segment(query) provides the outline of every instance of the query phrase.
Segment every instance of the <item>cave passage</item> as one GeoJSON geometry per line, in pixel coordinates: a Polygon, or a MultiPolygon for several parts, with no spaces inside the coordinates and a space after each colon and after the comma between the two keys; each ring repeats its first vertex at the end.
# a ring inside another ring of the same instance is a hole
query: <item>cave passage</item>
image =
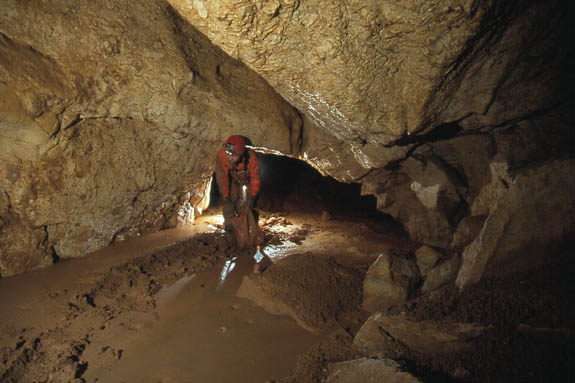
{"type": "MultiPolygon", "coordinates": [[[[176,264],[188,255],[199,252],[206,259],[218,259],[218,263],[201,272],[182,274],[180,279],[164,286],[155,297],[154,312],[135,323],[139,329],[137,335],[110,330],[99,344],[123,350],[122,359],[112,362],[94,363],[82,376],[88,381],[141,381],[150,373],[140,366],[154,366],[153,379],[173,379],[183,381],[243,382],[277,380],[294,370],[296,358],[326,339],[337,326],[355,327],[365,319],[365,312],[357,310],[361,302],[363,277],[368,267],[396,236],[391,228],[396,222],[376,209],[374,197],[360,195],[360,185],[342,183],[322,175],[306,163],[290,158],[259,154],[262,179],[261,192],[256,204],[259,224],[265,234],[264,250],[274,264],[260,276],[252,275],[253,260],[250,253],[228,246],[222,241],[223,221],[220,210],[222,202],[215,180],[211,181],[210,205],[192,225],[199,234],[197,241],[187,241],[185,252],[178,253],[169,264],[176,264]],[[297,297],[307,303],[299,306],[297,314],[286,311],[285,297],[297,297]],[[266,294],[254,284],[271,281],[266,294]],[[163,358],[157,358],[155,349],[161,350],[163,358]],[[312,287],[300,281],[313,281],[312,287]]],[[[165,259],[165,255],[158,255],[157,259],[165,259]]]]}
{"type": "MultiPolygon", "coordinates": [[[[303,161],[288,157],[257,153],[260,164],[261,180],[261,190],[256,202],[256,209],[269,213],[289,214],[293,212],[316,214],[321,214],[330,219],[360,217],[391,222],[393,218],[377,210],[375,197],[370,195],[361,196],[361,184],[340,182],[329,176],[323,176],[311,166],[303,161]]],[[[218,207],[222,203],[214,174],[210,196],[210,207],[218,207]]]]}
{"type": "MultiPolygon", "coordinates": [[[[381,241],[394,244],[400,247],[410,247],[412,244],[400,223],[392,217],[377,210],[376,205],[376,198],[370,195],[361,196],[361,184],[339,182],[331,177],[322,175],[315,169],[303,161],[288,157],[257,153],[260,164],[261,188],[255,206],[258,223],[264,234],[263,251],[274,263],[288,256],[304,252],[329,253],[326,242],[338,243],[342,253],[347,259],[357,257],[360,263],[374,256],[375,248],[370,249],[371,255],[365,258],[366,253],[358,248],[350,245],[360,236],[356,230],[372,234],[378,238],[364,238],[368,242],[377,243],[381,241]]],[[[214,174],[211,184],[210,205],[197,222],[207,223],[211,230],[223,232],[223,218],[220,211],[223,203],[214,174]]],[[[225,266],[222,275],[229,275],[225,266]]]]}

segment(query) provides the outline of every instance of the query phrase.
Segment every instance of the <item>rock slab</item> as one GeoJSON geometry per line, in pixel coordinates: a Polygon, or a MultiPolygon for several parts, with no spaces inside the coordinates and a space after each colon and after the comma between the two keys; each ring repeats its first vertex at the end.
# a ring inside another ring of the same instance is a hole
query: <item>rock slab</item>
{"type": "Polygon", "coordinates": [[[379,383],[383,382],[388,383],[421,383],[423,382],[407,372],[402,371],[398,363],[390,359],[377,359],[361,358],[358,359],[335,363],[329,365],[329,374],[326,383],[379,383]]]}
{"type": "Polygon", "coordinates": [[[382,313],[374,313],[363,325],[354,338],[354,345],[369,355],[373,355],[384,350],[390,339],[401,342],[414,351],[430,355],[435,355],[439,353],[448,353],[460,351],[470,347],[469,341],[480,336],[485,331],[484,327],[474,323],[461,323],[446,321],[433,321],[429,320],[417,321],[398,315],[386,315],[382,313]]]}

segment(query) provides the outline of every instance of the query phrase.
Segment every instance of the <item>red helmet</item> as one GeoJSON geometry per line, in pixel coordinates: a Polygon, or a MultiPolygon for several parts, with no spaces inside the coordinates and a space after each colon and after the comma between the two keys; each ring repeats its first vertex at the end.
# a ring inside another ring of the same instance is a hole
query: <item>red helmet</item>
{"type": "Polygon", "coordinates": [[[246,137],[238,135],[233,135],[228,138],[224,144],[224,149],[227,155],[243,155],[246,149],[246,145],[250,142],[246,137]]]}

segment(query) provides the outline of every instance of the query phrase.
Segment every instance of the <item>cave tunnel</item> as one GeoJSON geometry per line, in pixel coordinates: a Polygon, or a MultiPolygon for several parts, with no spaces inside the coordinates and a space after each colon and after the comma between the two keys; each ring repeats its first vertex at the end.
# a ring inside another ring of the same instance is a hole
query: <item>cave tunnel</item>
{"type": "MultiPolygon", "coordinates": [[[[259,162],[261,177],[261,189],[254,207],[269,213],[280,213],[287,214],[291,211],[318,213],[328,218],[359,216],[376,219],[392,221],[393,218],[377,210],[375,197],[371,195],[361,195],[361,184],[340,182],[327,175],[323,176],[315,169],[304,161],[286,156],[258,153],[257,155],[259,162]]],[[[221,205],[221,197],[214,173],[211,184],[210,197],[210,208],[221,205]]]]}
{"type": "MultiPolygon", "coordinates": [[[[544,373],[555,376],[565,373],[572,345],[564,321],[572,315],[566,300],[573,291],[567,276],[559,286],[548,276],[571,273],[571,269],[548,268],[532,275],[519,273],[520,278],[487,280],[475,289],[462,294],[451,288],[438,289],[432,284],[444,284],[455,276],[452,270],[459,257],[414,242],[394,218],[377,210],[375,196],[361,194],[361,184],[338,182],[299,159],[258,153],[262,181],[260,194],[255,205],[258,221],[265,234],[263,250],[273,262],[260,276],[252,274],[253,253],[230,246],[223,234],[222,199],[212,174],[209,206],[190,224],[121,241],[86,258],[63,261],[49,268],[2,280],[4,320],[31,323],[40,328],[70,328],[56,333],[38,333],[26,326],[16,333],[19,342],[13,350],[5,337],[5,365],[20,348],[26,347],[52,369],[56,381],[70,375],[87,382],[153,381],[257,381],[265,379],[283,379],[287,382],[320,381],[326,361],[337,367],[343,351],[360,355],[361,364],[350,381],[358,382],[403,371],[427,382],[475,381],[466,368],[474,368],[491,381],[499,381],[499,374],[492,376],[501,359],[517,363],[523,374],[534,374],[523,365],[538,357],[542,346],[553,356],[542,365],[557,369],[544,373]],[[518,315],[557,322],[558,330],[537,329],[524,324],[509,336],[508,321],[518,315]],[[42,290],[52,308],[29,302],[29,310],[8,312],[6,308],[15,301],[30,302],[42,290]],[[439,369],[408,353],[405,347],[416,347],[445,365],[439,369]],[[62,365],[62,355],[49,355],[44,352],[54,344],[74,356],[62,365]],[[395,292],[382,285],[378,273],[392,273],[395,292]],[[383,348],[390,359],[373,359],[361,356],[383,348]],[[518,314],[508,306],[509,289],[517,294],[518,314]],[[550,301],[555,310],[541,314],[535,306],[550,301]],[[450,337],[440,352],[435,347],[436,337],[450,337]],[[498,323],[505,330],[485,330],[486,323],[498,323]],[[381,289],[392,303],[381,309],[381,289]],[[484,311],[486,290],[491,294],[488,304],[496,306],[484,311]],[[386,360],[386,369],[369,365],[380,360],[386,360]],[[453,362],[467,365],[451,371],[447,368],[453,362]],[[492,359],[491,348],[501,347],[497,359],[492,359]],[[298,355],[324,362],[303,362],[298,355]],[[35,334],[34,342],[28,345],[28,332],[35,334]],[[433,291],[440,296],[430,299],[425,291],[433,291]],[[37,309],[44,313],[42,321],[37,319],[37,309]],[[65,304],[66,310],[58,309],[58,303],[65,304]],[[512,341],[511,348],[499,343],[512,341]],[[474,317],[474,322],[465,321],[466,316],[474,317]],[[82,338],[72,335],[80,330],[82,338]],[[523,301],[527,293],[532,301],[523,301]]],[[[11,368],[3,372],[6,382],[18,381],[15,377],[43,376],[41,370],[11,368]]]]}
{"type": "Polygon", "coordinates": [[[163,0],[138,2],[63,0],[37,2],[2,0],[0,7],[0,383],[192,382],[365,383],[386,381],[477,383],[571,381],[575,373],[573,254],[575,234],[573,4],[567,0],[472,1],[241,1],[163,0]],[[263,182],[254,207],[258,230],[236,206],[237,227],[262,244],[243,248],[230,239],[222,214],[227,202],[222,200],[214,176],[214,158],[228,136],[242,134],[254,141],[263,182]]]}
{"type": "MultiPolygon", "coordinates": [[[[375,196],[361,194],[361,185],[356,183],[347,183],[339,182],[331,177],[322,175],[310,165],[299,159],[269,154],[257,153],[261,183],[260,191],[254,202],[254,211],[257,219],[264,229],[263,253],[271,257],[275,261],[294,252],[317,251],[318,247],[325,247],[326,236],[335,236],[339,243],[337,249],[343,253],[351,251],[357,256],[356,262],[370,264],[375,260],[374,253],[368,256],[356,247],[369,242],[374,246],[371,251],[385,243],[401,243],[400,247],[415,248],[415,244],[395,219],[377,209],[375,196]],[[307,243],[302,247],[302,240],[307,243]]],[[[221,230],[223,221],[222,210],[223,199],[214,172],[211,182],[209,205],[198,220],[207,220],[218,224],[221,230]]]]}

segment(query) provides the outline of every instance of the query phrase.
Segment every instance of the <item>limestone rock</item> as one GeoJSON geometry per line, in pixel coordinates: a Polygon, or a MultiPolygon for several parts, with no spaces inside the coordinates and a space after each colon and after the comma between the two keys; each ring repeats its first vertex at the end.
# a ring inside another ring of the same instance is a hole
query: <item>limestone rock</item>
{"type": "Polygon", "coordinates": [[[468,245],[476,238],[484,224],[487,217],[487,215],[478,215],[476,216],[470,216],[463,218],[459,224],[457,229],[453,237],[453,241],[451,247],[456,250],[462,250],[468,245]]]}
{"type": "Polygon", "coordinates": [[[14,0],[3,1],[0,23],[0,193],[2,200],[0,204],[0,275],[7,276],[51,263],[52,259],[82,256],[118,240],[191,221],[195,208],[202,205],[211,176],[216,150],[229,134],[246,134],[259,146],[272,146],[283,153],[297,155],[302,122],[298,114],[262,79],[241,63],[223,54],[168,6],[160,2],[116,3],[107,1],[46,3],[33,6],[14,0]]]}
{"type": "Polygon", "coordinates": [[[359,144],[353,141],[349,142],[333,136],[330,130],[318,125],[311,119],[304,115],[303,124],[301,158],[310,164],[324,175],[329,175],[342,182],[356,182],[375,169],[385,166],[404,156],[408,152],[408,147],[391,146],[387,147],[381,145],[364,142],[359,144]]]}
{"type": "Polygon", "coordinates": [[[350,360],[342,362],[330,364],[326,383],[354,383],[358,382],[367,383],[378,383],[382,382],[391,383],[420,383],[421,381],[413,376],[409,373],[401,370],[400,364],[390,359],[374,359],[362,358],[360,359],[350,360]]]}
{"type": "Polygon", "coordinates": [[[462,258],[462,264],[455,283],[462,289],[469,285],[477,282],[485,272],[504,273],[500,265],[513,259],[514,271],[526,268],[531,268],[546,261],[545,257],[562,243],[575,228],[573,197],[570,191],[573,180],[573,170],[574,163],[571,158],[543,163],[515,173],[510,172],[505,163],[495,162],[491,164],[493,182],[484,187],[472,207],[472,211],[476,214],[488,212],[488,216],[483,225],[479,234],[470,245],[465,248],[462,258]]]}
{"type": "Polygon", "coordinates": [[[566,41],[563,36],[567,18],[564,12],[571,12],[559,2],[539,3],[521,2],[512,7],[507,7],[505,2],[490,2],[491,7],[485,15],[485,24],[480,28],[484,33],[477,34],[473,46],[468,47],[466,58],[456,66],[467,67],[464,74],[456,80],[457,75],[451,76],[455,81],[449,85],[447,79],[444,91],[439,91],[435,102],[439,102],[448,92],[450,100],[448,107],[442,111],[442,118],[448,121],[460,121],[461,128],[474,130],[483,126],[500,126],[515,119],[511,116],[527,116],[530,110],[549,110],[559,104],[563,87],[561,78],[566,74],[562,62],[570,50],[560,48],[566,41]],[[504,28],[496,19],[501,16],[510,21],[504,28]],[[528,59],[520,53],[524,48],[534,55],[528,59]],[[489,54],[485,55],[479,52],[489,44],[489,54]],[[547,53],[559,50],[564,52],[557,55],[547,53]],[[470,113],[464,116],[460,113],[464,109],[470,113]],[[541,64],[542,71],[533,70],[541,64]],[[474,60],[477,55],[483,55],[482,59],[474,60]],[[542,33],[546,33],[546,38],[541,38],[542,33]],[[497,35],[497,41],[490,40],[497,35]]]}
{"type": "Polygon", "coordinates": [[[497,153],[497,146],[495,138],[492,135],[484,133],[478,133],[453,137],[431,143],[432,151],[435,158],[451,170],[453,178],[458,179],[461,183],[465,185],[465,199],[470,202],[476,197],[483,185],[490,182],[491,173],[490,175],[489,165],[490,161],[497,153]]]}
{"type": "MultiPolygon", "coordinates": [[[[442,114],[443,121],[454,121],[467,116],[464,110],[474,114],[470,120],[483,116],[482,123],[494,120],[500,122],[522,113],[519,107],[505,112],[499,99],[493,103],[492,91],[505,79],[507,65],[520,61],[519,52],[529,46],[527,42],[516,37],[521,29],[530,26],[529,35],[534,36],[545,21],[552,8],[532,9],[526,6],[507,7],[501,2],[494,1],[478,4],[471,1],[435,1],[423,3],[409,2],[401,3],[371,1],[344,5],[337,1],[276,2],[222,1],[214,2],[202,1],[168,0],[180,14],[232,57],[242,60],[259,73],[291,103],[336,137],[350,140],[365,139],[370,143],[386,144],[405,135],[419,131],[426,123],[442,114]],[[489,114],[483,113],[488,104],[489,114]]],[[[504,90],[521,89],[522,93],[530,89],[528,84],[509,81],[504,90]]],[[[547,102],[532,96],[528,107],[536,109],[547,102]]],[[[526,64],[513,74],[514,81],[530,68],[526,64]]],[[[540,85],[537,96],[549,96],[540,85]]],[[[537,77],[539,86],[546,78],[544,74],[537,77]]]]}
{"type": "MultiPolygon", "coordinates": [[[[491,183],[490,159],[501,149],[501,140],[496,144],[492,132],[514,121],[521,121],[519,129],[507,132],[510,140],[517,142],[514,162],[524,164],[541,158],[548,141],[559,122],[537,127],[538,134],[527,133],[537,110],[547,116],[559,105],[572,98],[566,92],[572,62],[568,38],[570,25],[569,14],[559,2],[521,2],[512,7],[503,1],[477,2],[405,2],[400,6],[394,3],[374,1],[342,5],[338,2],[313,1],[284,3],[219,1],[190,3],[183,0],[169,0],[175,9],[232,57],[238,57],[269,81],[281,94],[311,120],[309,137],[327,137],[303,143],[310,148],[331,136],[348,144],[327,145],[306,157],[318,168],[339,179],[361,179],[363,192],[376,195],[379,209],[394,216],[416,241],[438,247],[463,246],[477,238],[453,238],[461,220],[467,215],[482,188],[491,183]],[[431,145],[434,163],[455,171],[448,183],[441,182],[442,192],[422,174],[438,174],[432,166],[416,173],[408,157],[423,143],[431,145]],[[449,137],[439,133],[440,128],[455,128],[449,137]],[[395,142],[401,150],[392,151],[395,142]]],[[[570,128],[556,135],[566,138],[570,128]]],[[[483,210],[471,216],[485,215],[483,210]]]]}
{"type": "Polygon", "coordinates": [[[414,240],[428,245],[445,248],[449,247],[458,217],[463,217],[460,208],[464,200],[465,188],[461,183],[443,163],[436,160],[428,151],[422,150],[419,155],[410,157],[401,164],[399,168],[388,172],[385,183],[380,182],[385,173],[379,172],[373,172],[363,179],[362,190],[364,194],[372,193],[376,195],[378,209],[391,215],[399,221],[414,240]]]}
{"type": "Polygon", "coordinates": [[[460,259],[458,255],[455,255],[441,262],[431,269],[430,269],[425,277],[421,290],[424,293],[435,290],[455,280],[460,267],[460,259]]]}
{"type": "Polygon", "coordinates": [[[440,253],[433,249],[427,246],[423,246],[419,248],[415,251],[417,263],[420,273],[424,278],[426,276],[429,270],[433,268],[441,257],[441,253],[440,253]]]}
{"type": "Polygon", "coordinates": [[[414,351],[429,355],[446,354],[471,348],[470,341],[482,335],[486,329],[476,323],[460,323],[448,321],[432,321],[428,320],[416,321],[402,316],[388,315],[379,312],[372,315],[363,325],[354,338],[354,346],[363,351],[368,355],[374,355],[382,351],[382,347],[386,347],[389,338],[402,343],[414,351]]]}
{"type": "Polygon", "coordinates": [[[408,297],[413,294],[416,285],[419,280],[419,273],[415,261],[407,258],[405,254],[382,253],[370,267],[363,284],[363,301],[362,306],[365,311],[372,312],[405,302],[408,297]]]}

